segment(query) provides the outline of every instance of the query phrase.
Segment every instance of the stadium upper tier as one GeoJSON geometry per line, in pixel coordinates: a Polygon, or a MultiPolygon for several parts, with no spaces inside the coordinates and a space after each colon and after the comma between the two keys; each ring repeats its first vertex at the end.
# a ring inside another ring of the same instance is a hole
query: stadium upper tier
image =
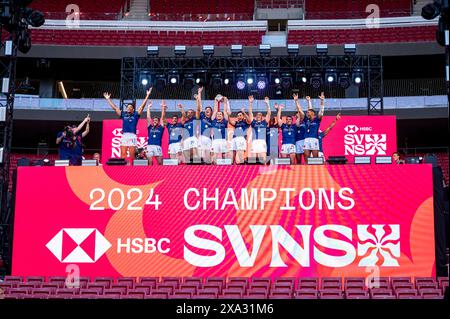
{"type": "MultiPolygon", "coordinates": [[[[32,30],[33,43],[45,45],[102,46],[130,46],[143,47],[151,45],[168,46],[178,45],[199,46],[208,44],[219,46],[229,46],[233,44],[241,44],[245,46],[257,46],[263,42],[263,38],[267,33],[267,21],[235,21],[201,22],[125,21],[81,21],[79,27],[73,28],[68,28],[65,20],[47,20],[43,27],[32,30]]],[[[335,44],[354,43],[358,44],[377,43],[435,42],[435,33],[437,20],[428,21],[418,17],[405,17],[401,18],[384,18],[379,20],[379,24],[367,26],[365,19],[336,20],[288,20],[287,43],[296,43],[302,45],[314,45],[320,43],[335,44]]]]}
{"type": "MultiPolygon", "coordinates": [[[[228,20],[252,20],[258,9],[281,9],[288,10],[294,8],[300,9],[305,19],[345,19],[364,18],[370,15],[374,17],[391,17],[408,16],[412,14],[414,5],[413,0],[326,0],[259,0],[255,1],[251,0],[231,0],[227,1],[211,0],[198,0],[193,3],[180,0],[152,0],[148,1],[114,0],[108,1],[108,6],[103,3],[87,0],[79,0],[75,3],[78,6],[81,18],[91,20],[119,20],[127,17],[130,12],[134,15],[138,12],[138,18],[150,20],[167,21],[195,21],[228,20]]],[[[49,0],[41,0],[33,2],[33,7],[44,12],[49,19],[65,18],[68,5],[73,3],[71,1],[49,0]]]]}

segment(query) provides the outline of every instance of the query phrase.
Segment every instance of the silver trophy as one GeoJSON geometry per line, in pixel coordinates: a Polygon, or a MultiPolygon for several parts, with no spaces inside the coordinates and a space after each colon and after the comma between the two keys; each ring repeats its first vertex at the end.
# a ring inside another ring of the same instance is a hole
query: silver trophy
{"type": "Polygon", "coordinates": [[[221,94],[217,94],[215,98],[215,100],[219,102],[223,101],[223,96],[221,94]]]}

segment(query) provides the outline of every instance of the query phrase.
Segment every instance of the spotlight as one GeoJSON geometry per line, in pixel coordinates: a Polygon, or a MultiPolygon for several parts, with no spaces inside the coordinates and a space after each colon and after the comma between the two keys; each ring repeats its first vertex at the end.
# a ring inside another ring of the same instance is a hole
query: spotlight
{"type": "Polygon", "coordinates": [[[141,85],[145,87],[151,82],[150,79],[150,73],[147,71],[143,71],[142,73],[141,71],[139,78],[141,85]]]}
{"type": "Polygon", "coordinates": [[[214,88],[216,89],[220,87],[222,84],[223,83],[221,74],[217,73],[211,75],[211,83],[213,87],[214,88]]]}
{"type": "Polygon", "coordinates": [[[428,20],[432,20],[436,18],[436,17],[440,15],[441,8],[441,4],[440,1],[436,0],[434,0],[433,3],[430,3],[426,5],[422,8],[421,15],[424,19],[428,20]]]}
{"type": "Polygon", "coordinates": [[[242,80],[238,80],[240,81],[237,81],[236,85],[239,90],[243,90],[245,88],[245,84],[242,80]]]}
{"type": "Polygon", "coordinates": [[[169,76],[169,82],[172,84],[177,84],[179,80],[179,77],[177,73],[175,72],[177,71],[172,71],[170,75],[169,76]]]}
{"type": "Polygon", "coordinates": [[[325,74],[325,76],[327,83],[332,84],[330,83],[336,82],[337,78],[337,74],[335,70],[328,70],[325,74]]]}
{"type": "Polygon", "coordinates": [[[225,78],[224,80],[224,84],[227,85],[230,83],[230,79],[229,78],[225,78]]]}
{"type": "Polygon", "coordinates": [[[352,77],[352,82],[356,85],[360,85],[363,81],[363,72],[362,74],[361,70],[357,70],[353,72],[352,77]]]}
{"type": "Polygon", "coordinates": [[[270,55],[271,51],[271,45],[269,44],[260,44],[259,47],[259,51],[261,56],[266,56],[270,55]]]}
{"type": "Polygon", "coordinates": [[[186,90],[191,90],[194,86],[194,75],[192,74],[185,74],[184,77],[183,81],[183,85],[186,90]]]}
{"type": "Polygon", "coordinates": [[[285,89],[287,89],[291,87],[292,83],[292,77],[291,73],[282,73],[281,76],[281,86],[285,89]]]}
{"type": "Polygon", "coordinates": [[[205,70],[200,70],[196,75],[195,83],[200,86],[205,86],[207,83],[207,71],[205,70]]]}
{"type": "Polygon", "coordinates": [[[266,82],[262,80],[261,80],[259,81],[258,81],[257,85],[258,89],[262,90],[265,89],[266,85],[266,82]]]}
{"type": "Polygon", "coordinates": [[[158,56],[159,52],[159,46],[148,46],[147,49],[147,56],[158,56]]]}
{"type": "Polygon", "coordinates": [[[27,25],[26,28],[19,33],[18,48],[19,51],[25,54],[29,52],[31,48],[32,45],[31,40],[31,36],[27,25]]]}
{"type": "Polygon", "coordinates": [[[317,44],[316,47],[316,51],[317,55],[324,55],[328,54],[328,45],[326,44],[317,44]]]}
{"type": "Polygon", "coordinates": [[[157,90],[163,90],[166,84],[166,76],[163,74],[157,74],[155,77],[155,85],[157,90]]]}
{"type": "Polygon", "coordinates": [[[180,56],[184,56],[186,53],[186,46],[184,45],[178,45],[174,47],[174,51],[175,55],[180,56]]]}
{"type": "Polygon", "coordinates": [[[275,70],[270,70],[269,75],[269,80],[271,84],[280,84],[281,80],[280,79],[280,74],[278,70],[274,69],[275,70]]]}
{"type": "Polygon", "coordinates": [[[249,86],[253,85],[256,81],[256,77],[254,73],[249,73],[246,78],[246,82],[249,86]]]}
{"type": "Polygon", "coordinates": [[[203,53],[205,56],[209,56],[214,54],[215,47],[213,46],[215,45],[203,45],[203,53]]]}
{"type": "Polygon", "coordinates": [[[299,83],[303,83],[303,84],[307,83],[307,79],[305,70],[304,69],[300,69],[296,71],[296,82],[299,83]]]}
{"type": "Polygon", "coordinates": [[[344,74],[340,74],[339,79],[339,85],[344,89],[345,89],[349,88],[351,83],[350,82],[350,75],[347,73],[342,73],[344,74]]]}
{"type": "Polygon", "coordinates": [[[322,75],[319,73],[314,73],[311,77],[310,82],[311,86],[315,89],[319,89],[322,85],[322,75]]]}
{"type": "Polygon", "coordinates": [[[345,44],[344,47],[344,53],[349,55],[353,55],[356,54],[356,44],[345,44]]]}
{"type": "Polygon", "coordinates": [[[241,45],[232,45],[231,48],[231,54],[234,55],[242,55],[243,51],[243,46],[241,45]]]}
{"type": "Polygon", "coordinates": [[[34,10],[30,8],[26,8],[24,11],[24,16],[27,23],[32,26],[36,28],[40,27],[41,26],[45,23],[45,19],[44,14],[40,11],[34,10]]]}
{"type": "Polygon", "coordinates": [[[299,45],[297,44],[288,44],[287,50],[289,55],[294,55],[292,56],[298,55],[299,51],[299,45]]]}

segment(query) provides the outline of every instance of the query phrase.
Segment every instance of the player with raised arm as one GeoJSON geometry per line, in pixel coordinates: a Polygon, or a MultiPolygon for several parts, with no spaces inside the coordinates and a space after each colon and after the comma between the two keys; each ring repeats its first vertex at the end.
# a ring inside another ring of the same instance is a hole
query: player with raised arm
{"type": "MultiPolygon", "coordinates": [[[[297,109],[296,124],[295,144],[296,148],[296,161],[297,165],[302,163],[302,158],[304,155],[304,149],[305,131],[306,133],[304,118],[305,118],[305,114],[302,109],[298,98],[298,94],[293,94],[294,101],[297,109]]],[[[306,98],[309,104],[310,100],[309,96],[308,95],[306,98]]]]}
{"type": "MultiPolygon", "coordinates": [[[[166,124],[168,131],[169,136],[169,140],[168,153],[171,159],[177,159],[179,164],[184,162],[182,144],[181,146],[182,141],[183,131],[183,125],[180,123],[177,115],[172,115],[172,122],[166,124]]],[[[181,104],[177,104],[183,114],[183,107],[181,104]]]]}
{"type": "Polygon", "coordinates": [[[253,114],[253,104],[254,100],[253,96],[249,96],[249,120],[251,124],[252,130],[252,137],[251,156],[254,157],[256,156],[262,163],[266,164],[267,153],[266,132],[271,117],[270,102],[269,97],[265,97],[265,101],[267,112],[265,118],[261,112],[256,113],[256,119],[253,114]]]}
{"type": "Polygon", "coordinates": [[[122,120],[122,125],[121,152],[121,158],[127,158],[127,152],[128,150],[131,161],[134,161],[137,143],[137,138],[136,134],[138,121],[144,109],[150,95],[152,91],[152,87],[146,92],[146,96],[143,102],[140,106],[136,112],[133,104],[128,104],[125,111],[116,106],[111,99],[111,94],[106,91],[103,95],[108,103],[115,112],[122,120]]]}
{"type": "Polygon", "coordinates": [[[200,134],[198,140],[198,148],[199,154],[202,159],[204,163],[210,163],[211,161],[212,137],[211,138],[212,128],[212,117],[213,111],[211,107],[207,106],[203,112],[202,108],[202,104],[201,95],[204,87],[199,87],[198,92],[196,96],[196,103],[197,107],[196,112],[196,119],[200,121],[200,134]]]}
{"type": "Polygon", "coordinates": [[[233,163],[240,164],[244,163],[245,157],[245,153],[247,149],[247,135],[248,129],[250,126],[249,116],[245,113],[245,111],[243,107],[240,112],[237,113],[237,119],[231,119],[231,113],[230,108],[227,108],[228,116],[230,125],[234,127],[232,142],[233,159],[233,163]]]}
{"type": "Polygon", "coordinates": [[[331,124],[323,131],[319,131],[319,137],[318,135],[319,143],[319,157],[323,157],[324,156],[323,151],[323,138],[326,137],[333,128],[338,120],[340,120],[341,116],[341,115],[339,112],[331,124]]]}
{"type": "Polygon", "coordinates": [[[305,119],[304,118],[306,132],[305,133],[305,145],[304,149],[305,159],[309,158],[310,156],[317,157],[319,156],[319,129],[320,125],[324,112],[324,103],[325,97],[323,91],[319,97],[321,101],[321,107],[319,112],[317,116],[315,111],[312,107],[311,103],[309,103],[308,108],[305,119]]]}
{"type": "MultiPolygon", "coordinates": [[[[182,107],[182,116],[181,123],[183,126],[183,148],[184,158],[186,162],[193,162],[193,159],[198,156],[197,148],[199,143],[196,134],[195,112],[193,109],[189,109],[186,113],[182,107]]],[[[196,100],[198,97],[198,95],[195,95],[196,100]]]]}
{"type": "Polygon", "coordinates": [[[281,115],[284,107],[282,104],[278,105],[277,120],[278,127],[281,129],[282,138],[281,155],[282,158],[290,158],[290,163],[295,165],[296,161],[296,156],[295,139],[297,128],[293,121],[292,116],[286,116],[286,123],[283,123],[281,115]]]}
{"type": "Polygon", "coordinates": [[[158,165],[162,165],[163,154],[162,153],[162,139],[165,127],[167,121],[165,116],[166,110],[166,105],[164,100],[162,100],[161,105],[161,120],[157,117],[152,118],[151,113],[151,109],[153,104],[154,103],[150,102],[147,109],[147,120],[148,136],[147,157],[149,165],[153,165],[153,158],[156,158],[158,165]]]}
{"type": "Polygon", "coordinates": [[[217,164],[217,158],[228,158],[228,145],[227,138],[228,118],[228,114],[229,102],[227,98],[223,96],[224,108],[224,112],[218,110],[218,105],[219,101],[217,100],[214,101],[214,109],[212,117],[212,131],[213,133],[212,150],[213,155],[212,158],[213,163],[217,164]]]}

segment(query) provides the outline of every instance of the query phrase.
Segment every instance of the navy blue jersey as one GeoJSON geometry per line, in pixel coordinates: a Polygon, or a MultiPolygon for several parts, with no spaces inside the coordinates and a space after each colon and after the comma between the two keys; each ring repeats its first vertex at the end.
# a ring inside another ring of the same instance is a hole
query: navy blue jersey
{"type": "Polygon", "coordinates": [[[284,124],[281,125],[282,140],[282,144],[295,144],[296,138],[296,134],[297,128],[295,124],[293,124],[289,125],[284,123],[284,124]]]}
{"type": "Polygon", "coordinates": [[[321,121],[322,120],[317,117],[315,117],[312,121],[305,117],[305,120],[304,120],[306,128],[305,138],[318,138],[319,133],[319,129],[321,121]]]}
{"type": "Polygon", "coordinates": [[[211,118],[212,117],[206,117],[205,112],[201,112],[200,115],[200,127],[201,135],[203,135],[207,137],[211,137],[211,128],[213,124],[211,123],[213,122],[211,118]]]}
{"type": "Polygon", "coordinates": [[[242,121],[236,121],[234,126],[235,128],[233,135],[233,138],[239,137],[243,137],[246,138],[247,136],[247,131],[250,126],[245,120],[240,120],[242,121]]]}
{"type": "Polygon", "coordinates": [[[299,126],[296,126],[296,135],[295,137],[296,141],[300,141],[305,139],[306,129],[306,123],[303,121],[301,121],[299,126]]]}
{"type": "Polygon", "coordinates": [[[263,120],[259,122],[254,119],[251,123],[251,127],[254,129],[253,132],[253,139],[261,139],[265,140],[266,138],[266,131],[268,127],[268,124],[266,120],[263,120]]]}
{"type": "Polygon", "coordinates": [[[129,112],[122,111],[121,113],[121,117],[123,124],[123,128],[122,132],[125,133],[132,133],[136,134],[137,126],[138,121],[140,116],[137,112],[131,113],[127,113],[129,112]]]}
{"type": "Polygon", "coordinates": [[[154,145],[161,146],[162,144],[162,138],[164,131],[164,126],[159,125],[155,126],[152,125],[148,127],[148,145],[154,145]]]}
{"type": "Polygon", "coordinates": [[[186,119],[185,123],[184,124],[184,128],[187,132],[188,134],[189,135],[184,137],[186,138],[193,137],[194,135],[194,124],[195,126],[194,118],[190,119],[186,119]]]}
{"type": "Polygon", "coordinates": [[[82,139],[82,133],[80,132],[75,135],[75,141],[74,154],[81,156],[82,156],[84,149],[84,145],[82,139]]]}
{"type": "MultiPolygon", "coordinates": [[[[75,145],[74,146],[73,140],[72,140],[66,136],[65,137],[64,136],[59,144],[59,151],[60,159],[66,159],[69,154],[74,151],[73,150],[75,145]]],[[[63,132],[59,132],[57,135],[57,138],[61,138],[63,136],[63,132]]]]}
{"type": "Polygon", "coordinates": [[[213,138],[216,139],[226,139],[226,134],[228,123],[228,121],[224,119],[222,121],[218,121],[216,118],[212,123],[214,135],[213,138]]]}
{"type": "Polygon", "coordinates": [[[183,125],[180,123],[173,124],[169,123],[167,125],[169,136],[169,144],[181,142],[182,139],[183,125]]]}

